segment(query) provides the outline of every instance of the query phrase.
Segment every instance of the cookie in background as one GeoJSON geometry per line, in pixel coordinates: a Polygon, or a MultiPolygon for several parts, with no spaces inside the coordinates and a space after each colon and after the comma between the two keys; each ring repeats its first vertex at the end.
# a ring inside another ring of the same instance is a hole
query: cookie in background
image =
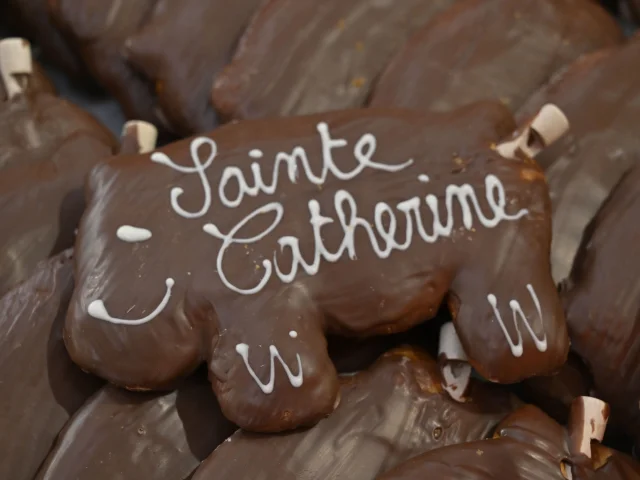
{"type": "Polygon", "coordinates": [[[312,480],[324,478],[338,480],[372,480],[406,459],[425,452],[446,446],[490,437],[497,424],[520,405],[519,401],[505,389],[498,386],[473,382],[465,403],[459,403],[451,399],[444,390],[436,361],[418,348],[400,347],[384,353],[370,369],[353,375],[341,377],[340,404],[336,411],[313,427],[279,435],[255,434],[239,431],[218,447],[196,472],[193,480],[233,479],[242,480],[312,480]]]}
{"type": "Polygon", "coordinates": [[[55,0],[50,3],[50,13],[57,26],[63,31],[81,57],[94,78],[107,92],[117,99],[127,117],[150,122],[162,129],[169,128],[158,109],[153,83],[146,79],[127,62],[123,55],[124,47],[127,37],[141,27],[152,14],[156,0],[55,0]]]}
{"type": "Polygon", "coordinates": [[[535,114],[542,105],[550,102],[559,106],[567,116],[571,125],[569,133],[536,158],[545,170],[553,207],[553,238],[551,258],[554,279],[559,283],[568,276],[585,229],[604,201],[623,175],[640,160],[640,139],[636,126],[640,120],[640,64],[636,61],[640,54],[640,36],[636,35],[623,45],[602,50],[583,57],[555,76],[549,84],[531,97],[518,114],[521,121],[535,114]]]}
{"type": "Polygon", "coordinates": [[[479,100],[499,100],[516,112],[532,93],[548,82],[556,71],[570,64],[584,54],[603,48],[621,44],[624,39],[623,31],[612,16],[592,0],[463,0],[415,32],[390,62],[374,88],[370,105],[376,107],[397,107],[431,111],[448,111],[479,100]]]}
{"type": "Polygon", "coordinates": [[[640,341],[637,332],[640,327],[640,288],[636,272],[638,240],[640,231],[637,220],[640,213],[640,166],[636,166],[616,187],[587,228],[574,262],[570,277],[564,284],[562,293],[573,350],[581,357],[593,375],[595,394],[611,405],[611,426],[626,433],[636,441],[636,453],[640,442],[640,367],[640,341]]]}
{"type": "Polygon", "coordinates": [[[457,480],[461,478],[468,480],[634,480],[640,477],[640,464],[623,454],[600,444],[607,426],[608,410],[606,403],[592,397],[579,397],[572,404],[570,419],[566,428],[557,423],[536,407],[530,405],[522,407],[501,422],[492,439],[478,441],[445,447],[413,458],[385,475],[380,476],[378,480],[421,480],[425,478],[435,478],[443,480],[457,480]]]}
{"type": "Polygon", "coordinates": [[[374,83],[391,58],[402,46],[412,33],[432,19],[436,14],[455,4],[457,0],[405,0],[401,2],[368,0],[349,1],[339,0],[268,0],[258,11],[243,35],[232,61],[215,80],[212,93],[213,103],[223,120],[227,120],[310,114],[363,106],[374,83]]]}
{"type": "Polygon", "coordinates": [[[109,131],[86,112],[45,90],[36,90],[29,86],[37,84],[32,76],[31,52],[28,44],[21,39],[0,40],[0,72],[4,90],[10,97],[0,105],[0,220],[5,227],[0,233],[0,296],[27,278],[39,262],[72,246],[76,229],[84,206],[83,184],[85,176],[93,165],[116,152],[117,143],[109,131]]]}
{"type": "Polygon", "coordinates": [[[187,380],[175,391],[167,393],[151,393],[129,392],[110,385],[104,387],[85,403],[67,424],[36,477],[37,480],[57,480],[62,479],[87,480],[112,480],[116,471],[122,479],[143,479],[147,480],[186,479],[215,448],[232,434],[235,429],[222,415],[204,375],[198,374],[187,380]]]}
{"type": "Polygon", "coordinates": [[[81,371],[70,359],[63,341],[63,324],[73,287],[73,274],[72,251],[66,251],[45,261],[35,268],[33,275],[20,285],[0,298],[0,413],[0,428],[8,434],[0,435],[0,477],[15,480],[32,480],[66,422],[102,384],[100,380],[81,371]]]}

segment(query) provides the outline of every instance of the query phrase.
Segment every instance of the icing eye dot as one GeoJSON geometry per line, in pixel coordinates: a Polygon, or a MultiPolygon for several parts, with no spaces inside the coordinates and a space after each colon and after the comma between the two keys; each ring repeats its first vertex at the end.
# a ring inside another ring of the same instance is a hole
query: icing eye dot
{"type": "Polygon", "coordinates": [[[123,225],[117,229],[117,236],[120,240],[131,243],[142,242],[148,240],[152,237],[152,233],[150,230],[142,228],[127,225],[123,225]]]}
{"type": "Polygon", "coordinates": [[[289,336],[292,338],[297,338],[298,334],[296,331],[293,330],[289,332],[289,336]]]}
{"type": "Polygon", "coordinates": [[[421,182],[426,183],[428,183],[430,179],[428,175],[424,174],[422,174],[418,176],[418,180],[421,182]]]}
{"type": "Polygon", "coordinates": [[[257,149],[254,149],[249,152],[249,156],[252,158],[258,159],[263,157],[263,153],[261,150],[257,149]]]}

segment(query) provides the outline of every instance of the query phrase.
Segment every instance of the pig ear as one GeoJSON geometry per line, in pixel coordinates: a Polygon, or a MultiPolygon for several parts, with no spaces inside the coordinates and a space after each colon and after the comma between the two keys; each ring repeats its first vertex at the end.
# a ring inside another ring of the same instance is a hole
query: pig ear
{"type": "Polygon", "coordinates": [[[498,145],[496,149],[500,155],[506,158],[514,159],[518,158],[518,153],[521,152],[532,159],[548,146],[552,144],[568,131],[569,127],[569,121],[562,111],[557,106],[550,104],[546,104],[531,121],[516,133],[514,138],[498,145]]]}
{"type": "Polygon", "coordinates": [[[16,78],[16,75],[28,75],[32,73],[32,58],[30,45],[27,40],[20,38],[8,38],[0,41],[0,75],[4,84],[8,99],[12,98],[23,93],[23,88],[16,78]]]}
{"type": "Polygon", "coordinates": [[[133,120],[125,123],[121,135],[121,143],[120,154],[142,154],[149,153],[155,149],[157,140],[158,132],[155,126],[147,122],[138,120],[133,120]]]}
{"type": "Polygon", "coordinates": [[[465,394],[469,384],[472,370],[471,366],[467,361],[468,359],[452,322],[448,322],[443,325],[440,331],[439,354],[438,361],[443,379],[443,387],[453,399],[459,402],[463,402],[465,394]]]}
{"type": "Polygon", "coordinates": [[[609,408],[608,404],[596,398],[583,396],[575,399],[572,404],[570,413],[569,424],[569,430],[571,453],[576,455],[581,454],[586,456],[592,459],[591,441],[594,440],[601,442],[604,436],[609,416],[609,408]]]}

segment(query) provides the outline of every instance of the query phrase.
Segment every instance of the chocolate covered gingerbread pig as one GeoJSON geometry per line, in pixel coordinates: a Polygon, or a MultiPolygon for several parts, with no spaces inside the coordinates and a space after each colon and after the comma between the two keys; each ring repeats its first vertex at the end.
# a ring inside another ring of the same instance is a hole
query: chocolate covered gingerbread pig
{"type": "Polygon", "coordinates": [[[124,56],[125,42],[129,35],[138,30],[150,17],[157,0],[50,0],[50,14],[71,41],[95,79],[106,90],[117,99],[128,117],[150,122],[167,129],[168,125],[158,108],[153,84],[128,63],[124,56]]]}
{"type": "Polygon", "coordinates": [[[405,0],[401,2],[369,0],[325,0],[319,3],[315,0],[267,0],[258,11],[243,36],[232,62],[215,80],[212,95],[214,105],[224,119],[240,119],[309,114],[360,106],[365,103],[372,87],[387,63],[413,32],[433,18],[438,13],[453,5],[458,0],[405,0]]]}
{"type": "Polygon", "coordinates": [[[100,380],[82,372],[69,358],[62,337],[64,318],[73,289],[73,267],[70,250],[39,264],[32,276],[0,299],[0,417],[0,428],[5,433],[0,436],[0,478],[16,480],[31,480],[46,457],[60,431],[70,417],[101,385],[100,380]]]}
{"type": "Polygon", "coordinates": [[[382,356],[372,368],[365,372],[341,378],[341,403],[334,413],[311,428],[277,435],[259,435],[238,431],[224,443],[203,463],[194,476],[194,480],[228,479],[251,480],[258,478],[265,480],[313,480],[317,479],[350,480],[373,480],[380,474],[413,456],[449,445],[483,439],[491,436],[496,425],[518,406],[518,402],[502,388],[478,382],[473,385],[468,403],[459,403],[449,398],[443,389],[436,362],[417,348],[396,348],[382,356]]]}
{"type": "Polygon", "coordinates": [[[455,321],[454,339],[459,342],[464,358],[489,380],[508,383],[555,370],[567,359],[568,341],[562,310],[548,262],[550,239],[550,204],[544,176],[532,157],[566,130],[566,119],[557,108],[547,105],[533,121],[510,136],[516,128],[506,107],[489,102],[446,114],[423,115],[418,112],[368,109],[294,118],[249,121],[226,125],[209,135],[181,141],[149,154],[117,157],[93,169],[87,185],[88,203],[76,241],[77,286],[65,325],[65,340],[72,358],[84,369],[132,390],[163,389],[206,361],[214,390],[226,417],[247,430],[278,431],[315,423],[338,406],[339,381],[326,349],[325,334],[373,335],[400,332],[434,316],[446,296],[455,321]]]}
{"type": "MultiPolygon", "coordinates": [[[[159,111],[171,130],[184,136],[211,130],[216,124],[216,117],[210,98],[211,87],[217,74],[229,61],[251,17],[264,0],[182,0],[178,2],[171,0],[157,0],[153,14],[143,26],[127,37],[124,52],[128,61],[152,83],[157,97],[159,111]]],[[[275,63],[279,63],[282,53],[275,50],[269,53],[275,55],[275,63]]],[[[314,2],[315,9],[322,6],[314,2]]]]}
{"type": "Polygon", "coordinates": [[[558,105],[566,114],[571,124],[571,132],[537,158],[546,171],[553,208],[552,272],[557,283],[568,276],[585,228],[621,177],[625,173],[640,160],[640,137],[636,126],[640,121],[640,65],[637,61],[640,55],[640,36],[636,36],[623,46],[600,51],[581,58],[565,71],[557,75],[550,84],[532,97],[519,113],[520,119],[529,118],[544,104],[550,102],[558,105]]]}
{"type": "Polygon", "coordinates": [[[454,480],[633,480],[640,478],[640,465],[624,455],[596,443],[602,440],[606,427],[608,412],[607,406],[604,402],[588,397],[580,397],[574,401],[568,428],[564,428],[535,407],[526,406],[506,418],[497,428],[493,439],[446,447],[415,457],[382,477],[378,480],[421,480],[425,479],[454,480]]]}
{"type": "MultiPolygon", "coordinates": [[[[25,88],[11,75],[4,75],[12,99],[0,104],[0,172],[0,222],[7,227],[0,230],[0,296],[26,278],[39,262],[73,245],[77,227],[85,204],[83,188],[86,175],[96,164],[115,153],[134,153],[153,150],[157,131],[148,123],[133,121],[124,127],[120,149],[109,131],[86,112],[63,100],[45,92],[33,92],[25,88]]],[[[10,71],[23,71],[30,62],[28,46],[20,42],[9,43],[14,60],[9,63],[10,71]]],[[[3,49],[7,44],[2,42],[0,46],[0,61],[3,49]]]]}
{"type": "Polygon", "coordinates": [[[639,283],[637,273],[640,264],[637,253],[640,230],[637,220],[640,213],[640,167],[636,167],[618,185],[588,227],[577,254],[570,277],[563,286],[562,294],[565,305],[573,349],[586,363],[593,375],[595,392],[612,406],[612,426],[623,429],[640,443],[640,340],[637,335],[639,323],[640,302],[639,283]]]}
{"type": "Polygon", "coordinates": [[[592,0],[466,0],[458,3],[416,32],[389,64],[377,83],[370,104],[376,107],[400,107],[424,110],[445,111],[479,100],[500,100],[514,110],[518,109],[536,89],[547,83],[554,73],[586,53],[621,43],[624,39],[622,31],[612,16],[592,0]]]}
{"type": "Polygon", "coordinates": [[[113,386],[106,386],[90,399],[70,420],[38,473],[37,480],[56,480],[63,479],[86,480],[110,480],[114,478],[156,480],[177,479],[187,479],[210,452],[233,433],[235,427],[223,417],[204,376],[198,375],[189,379],[174,392],[161,394],[144,394],[124,391],[113,386]]]}

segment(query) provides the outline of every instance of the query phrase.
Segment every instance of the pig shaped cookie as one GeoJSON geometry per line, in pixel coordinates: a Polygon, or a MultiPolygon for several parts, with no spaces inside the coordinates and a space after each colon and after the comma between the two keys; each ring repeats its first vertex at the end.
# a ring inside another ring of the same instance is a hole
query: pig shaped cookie
{"type": "Polygon", "coordinates": [[[581,397],[574,402],[568,429],[563,428],[536,407],[526,406],[506,418],[497,428],[493,439],[452,446],[432,451],[414,458],[385,475],[380,476],[378,480],[420,480],[427,479],[450,480],[603,480],[634,480],[640,478],[640,466],[624,455],[592,442],[601,440],[605,431],[608,411],[605,403],[590,397],[581,397]]]}
{"type": "Polygon", "coordinates": [[[157,108],[157,102],[153,85],[131,66],[123,56],[124,45],[127,37],[141,27],[151,14],[157,0],[50,0],[51,15],[72,42],[97,82],[119,101],[126,116],[150,122],[163,127],[168,128],[157,108]]]}
{"type": "Polygon", "coordinates": [[[214,106],[225,120],[309,114],[362,106],[366,101],[374,83],[388,62],[410,35],[440,12],[454,4],[458,0],[405,0],[401,1],[357,0],[348,1],[340,0],[267,0],[257,12],[242,38],[232,62],[215,80],[212,95],[214,106]]]}
{"type": "Polygon", "coordinates": [[[640,213],[640,167],[635,167],[633,171],[624,177],[587,228],[569,278],[563,286],[562,296],[564,301],[573,349],[585,362],[593,374],[595,393],[611,404],[613,426],[622,427],[633,437],[640,441],[640,340],[636,333],[640,324],[640,296],[636,265],[640,268],[637,253],[640,230],[637,220],[640,213]]]}
{"type": "Polygon", "coordinates": [[[100,387],[101,381],[84,373],[70,359],[65,348],[62,336],[64,319],[73,288],[71,252],[67,251],[40,264],[32,276],[19,286],[0,298],[0,410],[0,428],[4,433],[0,437],[0,478],[16,480],[31,480],[52,446],[58,434],[71,415],[100,387]]]}
{"type": "Polygon", "coordinates": [[[136,390],[163,389],[206,361],[214,391],[227,418],[247,430],[275,432],[315,423],[338,406],[339,379],[327,354],[325,334],[360,336],[400,332],[435,316],[445,297],[453,314],[456,334],[467,361],[489,380],[506,383],[554,371],[565,361],[569,345],[563,313],[549,268],[550,206],[545,179],[532,156],[566,130],[566,118],[554,106],[546,106],[531,124],[510,135],[516,129],[509,111],[498,103],[477,104],[452,113],[427,115],[412,111],[363,109],[302,117],[250,121],[228,124],[210,134],[174,143],[150,154],[118,157],[93,169],[87,184],[87,206],[76,241],[77,285],[65,326],[65,340],[71,356],[81,367],[118,385],[136,390]]]}
{"type": "Polygon", "coordinates": [[[398,107],[437,111],[446,111],[479,100],[500,100],[513,110],[518,109],[532,93],[547,82],[555,71],[569,64],[585,53],[621,43],[624,38],[620,27],[604,9],[591,0],[463,0],[416,32],[389,64],[377,84],[372,96],[371,107],[398,107]]]}
{"type": "Polygon", "coordinates": [[[235,427],[224,418],[212,395],[208,382],[201,375],[187,380],[177,391],[163,394],[145,394],[129,392],[107,385],[90,399],[68,423],[39,472],[36,480],[57,480],[64,479],[85,480],[140,479],[150,480],[187,479],[207,455],[234,432],[235,427]]]}
{"type": "MultiPolygon", "coordinates": [[[[153,14],[146,24],[127,38],[125,53],[129,61],[154,85],[160,113],[172,132],[185,136],[211,130],[217,123],[210,97],[211,87],[217,73],[229,62],[239,40],[251,17],[263,0],[182,0],[178,2],[171,0],[158,0],[153,14]]],[[[281,59],[281,52],[274,50],[270,54],[271,58],[281,59]]],[[[314,2],[315,10],[323,7],[314,2]]]]}
{"type": "Polygon", "coordinates": [[[321,479],[344,480],[371,480],[409,458],[436,448],[489,437],[497,424],[517,407],[517,401],[503,389],[488,384],[474,383],[468,403],[458,403],[449,398],[443,389],[436,362],[418,349],[405,347],[395,349],[382,356],[370,370],[341,378],[340,405],[332,415],[311,428],[278,435],[251,434],[240,430],[218,448],[195,473],[194,480],[228,479],[245,480],[310,480],[321,479]]]}
{"type": "Polygon", "coordinates": [[[17,39],[0,42],[0,71],[8,100],[0,104],[0,221],[4,226],[0,231],[0,296],[28,277],[39,262],[71,246],[84,202],[82,188],[84,178],[90,167],[114,151],[115,142],[111,134],[90,115],[69,103],[46,92],[31,92],[19,77],[31,69],[30,52],[27,44],[17,39]]]}
{"type": "Polygon", "coordinates": [[[583,57],[566,70],[557,75],[549,85],[533,96],[520,112],[520,119],[528,118],[547,102],[557,104],[566,114],[571,124],[570,133],[538,157],[540,163],[545,169],[553,207],[552,272],[557,283],[564,280],[568,275],[585,228],[621,177],[640,159],[640,137],[636,126],[640,120],[640,64],[637,60],[640,56],[640,36],[636,36],[623,46],[605,50],[583,57]]]}
{"type": "MultiPolygon", "coordinates": [[[[0,230],[0,295],[28,277],[39,262],[73,245],[75,234],[84,206],[84,179],[92,167],[116,151],[117,145],[111,133],[90,115],[65,101],[46,93],[31,94],[18,92],[0,107],[0,150],[0,222],[7,227],[0,230]]],[[[132,122],[125,127],[121,152],[135,153],[154,149],[156,129],[141,122],[132,122]],[[130,137],[141,137],[139,141],[130,137]]]]}

